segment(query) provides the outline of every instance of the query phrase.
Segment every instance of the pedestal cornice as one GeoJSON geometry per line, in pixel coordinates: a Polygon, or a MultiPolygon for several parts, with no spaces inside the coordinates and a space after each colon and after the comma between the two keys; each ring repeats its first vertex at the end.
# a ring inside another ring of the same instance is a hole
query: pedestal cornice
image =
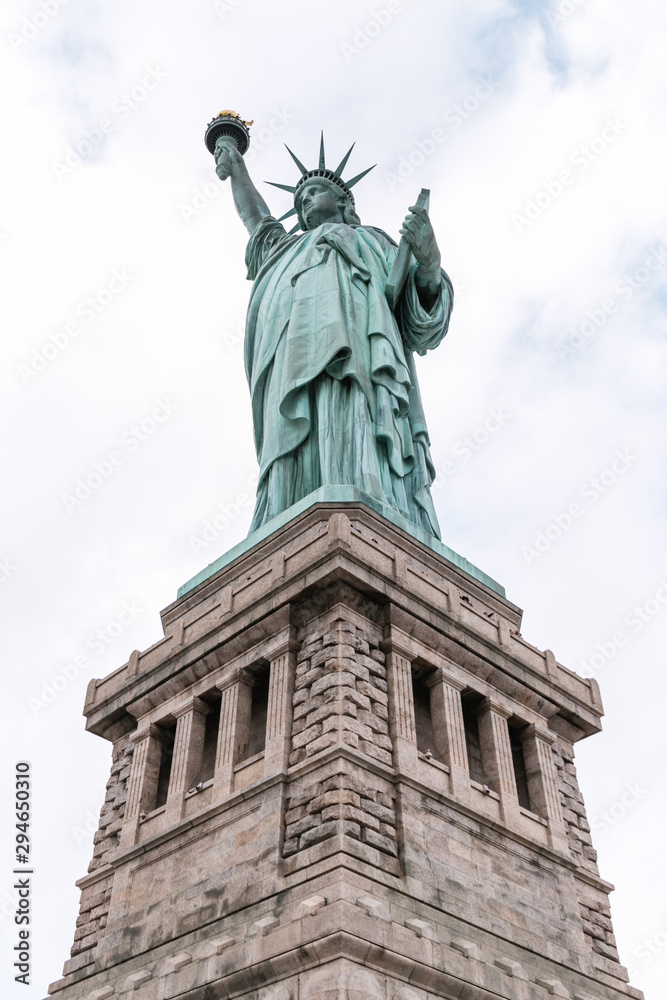
{"type": "Polygon", "coordinates": [[[498,671],[532,688],[536,697],[562,715],[561,734],[573,741],[599,729],[600,708],[588,681],[556,664],[556,679],[547,670],[545,654],[513,635],[509,648],[499,644],[496,618],[504,616],[514,625],[520,621],[519,609],[361,503],[335,507],[319,503],[232,561],[162,613],[168,637],[175,635],[179,642],[163,640],[141,654],[135,676],[123,668],[97,683],[87,705],[88,729],[113,738],[135,725],[126,713],[130,702],[141,703],[142,715],[151,702],[163,699],[158,689],[165,682],[187,688],[203,675],[253,647],[269,659],[275,650],[270,644],[278,631],[299,628],[299,618],[290,607],[315,586],[321,591],[339,581],[354,583],[380,605],[392,609],[387,623],[395,622],[404,632],[418,620],[420,630],[445,638],[435,644],[449,659],[456,660],[461,652],[472,662],[477,656],[498,671]],[[329,536],[327,529],[333,512],[353,519],[349,545],[329,536]],[[393,551],[403,545],[410,568],[407,580],[395,580],[393,551]],[[456,614],[449,613],[448,592],[453,585],[471,595],[456,614]],[[219,593],[233,591],[232,610],[221,608],[219,593]],[[282,550],[281,577],[275,579],[276,553],[282,550]]]}

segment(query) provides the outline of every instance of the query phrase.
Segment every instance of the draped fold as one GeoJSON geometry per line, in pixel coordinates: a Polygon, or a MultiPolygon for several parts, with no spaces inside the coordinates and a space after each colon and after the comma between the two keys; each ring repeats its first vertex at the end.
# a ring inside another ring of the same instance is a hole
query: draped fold
{"type": "Polygon", "coordinates": [[[250,236],[246,256],[249,278],[254,281],[248,311],[245,342],[245,366],[251,394],[256,449],[260,468],[257,505],[251,531],[323,484],[355,484],[439,537],[439,528],[430,493],[434,473],[413,355],[436,347],[446,334],[452,303],[452,286],[443,271],[436,301],[429,312],[420,303],[412,269],[394,315],[383,291],[398,248],[380,229],[328,222],[305,234],[289,235],[274,218],[265,218],[250,236]]]}

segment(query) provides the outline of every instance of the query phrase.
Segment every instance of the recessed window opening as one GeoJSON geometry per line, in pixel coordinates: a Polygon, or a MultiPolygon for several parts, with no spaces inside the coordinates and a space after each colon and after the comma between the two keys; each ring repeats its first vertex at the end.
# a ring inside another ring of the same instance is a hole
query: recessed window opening
{"type": "Polygon", "coordinates": [[[268,706],[269,676],[269,669],[265,668],[257,674],[255,683],[251,690],[251,705],[248,731],[244,746],[239,758],[239,763],[264,751],[266,742],[266,730],[268,706]]]}
{"type": "Polygon", "coordinates": [[[476,707],[476,700],[474,696],[464,696],[462,700],[462,709],[470,778],[480,784],[486,784],[482,756],[476,707]]]}
{"type": "Polygon", "coordinates": [[[412,670],[412,682],[417,748],[419,752],[425,753],[429,751],[434,759],[442,762],[442,757],[435,747],[431,709],[430,688],[424,683],[422,671],[412,670]]]}
{"type": "Polygon", "coordinates": [[[521,735],[521,727],[509,723],[509,729],[512,758],[519,803],[524,809],[531,810],[531,804],[528,785],[523,746],[521,735]]]}
{"type": "Polygon", "coordinates": [[[156,797],[154,809],[166,804],[172,765],[176,725],[174,725],[167,727],[161,727],[164,734],[162,738],[160,765],[158,775],[156,797]]]}
{"type": "Polygon", "coordinates": [[[221,704],[219,700],[211,709],[205,718],[205,731],[202,758],[202,763],[195,784],[207,781],[214,777],[218,736],[220,717],[220,708],[221,704]]]}

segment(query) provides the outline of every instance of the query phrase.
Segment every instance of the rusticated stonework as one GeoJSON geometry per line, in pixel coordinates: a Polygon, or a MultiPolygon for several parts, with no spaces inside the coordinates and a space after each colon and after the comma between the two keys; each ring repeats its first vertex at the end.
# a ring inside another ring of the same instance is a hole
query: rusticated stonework
{"type": "MultiPolygon", "coordinates": [[[[392,742],[389,736],[385,655],[379,648],[379,639],[343,620],[338,620],[326,631],[320,629],[305,637],[297,657],[290,765],[295,765],[338,743],[351,747],[363,754],[388,766],[392,764],[392,742]]],[[[346,771],[321,780],[305,783],[297,782],[290,786],[283,856],[287,857],[314,844],[339,836],[349,837],[392,856],[397,857],[395,801],[392,785],[346,771]]]]}
{"type": "MultiPolygon", "coordinates": [[[[134,747],[127,736],[114,743],[110,776],[107,783],[105,799],[101,809],[98,829],[94,836],[93,857],[88,868],[89,873],[105,866],[113,852],[118,848],[127,795],[127,782],[130,774],[134,747]]],[[[113,879],[109,878],[82,889],[80,908],[71,956],[86,952],[96,945],[106,926],[113,879]]]]}
{"type": "Polygon", "coordinates": [[[107,783],[105,799],[101,809],[99,826],[94,838],[93,857],[87,871],[92,872],[106,864],[112,854],[118,847],[127,797],[127,783],[130,776],[134,747],[129,736],[117,740],[113,747],[112,765],[109,779],[107,783]]]}
{"type": "Polygon", "coordinates": [[[389,737],[385,656],[368,633],[356,629],[353,624],[340,620],[327,633],[316,632],[306,637],[297,659],[290,765],[298,764],[309,756],[341,740],[348,745],[390,766],[392,762],[392,743],[389,737]]]}
{"type": "Polygon", "coordinates": [[[193,588],[162,613],[165,637],[144,652],[134,651],[121,669],[89,686],[85,709],[89,729],[113,743],[112,768],[89,873],[80,880],[81,908],[72,955],[50,993],[57,1000],[214,1000],[236,997],[258,1000],[545,1000],[552,996],[581,1000],[640,1000],[616,954],[608,898],[612,887],[600,877],[573,762],[575,742],[599,731],[602,708],[596,682],[579,677],[520,637],[521,612],[494,589],[358,502],[341,505],[318,503],[193,588]]]}
{"type": "MultiPolygon", "coordinates": [[[[582,869],[598,874],[597,853],[592,845],[592,839],[585,809],[584,800],[578,785],[574,763],[574,747],[566,740],[561,738],[553,748],[555,765],[557,770],[559,788],[570,850],[582,869]]],[[[593,951],[611,962],[620,964],[611,918],[611,910],[606,893],[595,891],[595,886],[583,885],[579,903],[585,938],[593,951]]]]}
{"type": "Polygon", "coordinates": [[[574,763],[574,748],[565,740],[560,738],[553,748],[555,765],[557,770],[559,790],[569,847],[581,867],[589,870],[598,875],[597,853],[593,847],[590,827],[587,821],[584,800],[578,785],[574,763]]]}

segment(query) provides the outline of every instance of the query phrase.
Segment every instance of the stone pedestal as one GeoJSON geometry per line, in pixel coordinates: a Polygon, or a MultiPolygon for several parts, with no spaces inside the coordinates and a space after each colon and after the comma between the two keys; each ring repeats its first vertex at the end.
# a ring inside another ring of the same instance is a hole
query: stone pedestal
{"type": "Polygon", "coordinates": [[[81,914],[64,977],[49,988],[55,1000],[251,998],[255,1000],[462,1000],[546,1000],[551,996],[583,1000],[639,999],[618,959],[609,917],[609,885],[598,872],[573,763],[573,744],[599,730],[602,708],[596,683],[578,676],[520,638],[521,613],[493,580],[355,498],[307,505],[195,578],[162,614],[164,638],[114,673],[90,685],[85,708],[88,729],[113,743],[113,764],[89,873],[81,881],[81,914]]]}

